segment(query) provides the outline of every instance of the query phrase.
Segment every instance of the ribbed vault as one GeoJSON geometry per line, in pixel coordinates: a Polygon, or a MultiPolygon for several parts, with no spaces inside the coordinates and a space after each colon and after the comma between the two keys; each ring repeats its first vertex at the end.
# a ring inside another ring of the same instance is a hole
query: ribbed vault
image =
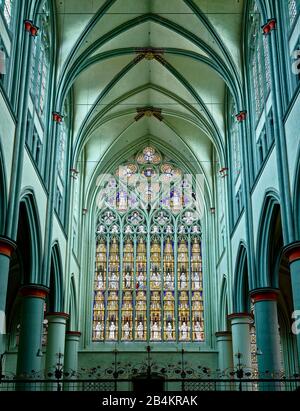
{"type": "Polygon", "coordinates": [[[239,109],[242,99],[240,92],[240,42],[243,1],[233,0],[209,2],[205,0],[167,0],[162,2],[157,0],[93,0],[85,1],[65,0],[57,2],[60,49],[57,75],[58,89],[56,105],[58,110],[62,108],[68,93],[72,95],[73,159],[74,169],[80,164],[86,180],[85,184],[87,197],[92,198],[95,187],[93,183],[101,169],[115,157],[122,158],[122,152],[138,145],[142,141],[152,138],[156,143],[170,147],[173,152],[196,173],[204,173],[208,193],[212,193],[212,177],[217,162],[219,167],[226,166],[226,120],[224,116],[227,94],[231,93],[239,109]],[[146,114],[142,116],[137,116],[142,109],[146,114]],[[153,114],[156,110],[160,113],[159,118],[153,114]]]}

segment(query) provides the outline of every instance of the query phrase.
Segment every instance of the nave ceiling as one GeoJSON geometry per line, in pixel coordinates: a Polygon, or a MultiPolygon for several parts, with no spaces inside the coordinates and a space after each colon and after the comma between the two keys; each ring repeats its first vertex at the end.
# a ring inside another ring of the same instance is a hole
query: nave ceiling
{"type": "Polygon", "coordinates": [[[209,193],[212,189],[212,177],[214,161],[221,167],[225,165],[226,141],[226,124],[225,109],[228,94],[232,94],[237,102],[240,98],[242,21],[244,1],[240,0],[138,0],[84,0],[56,0],[57,26],[59,42],[57,80],[58,93],[56,104],[62,107],[69,92],[71,97],[73,129],[73,163],[76,167],[79,161],[84,161],[87,191],[102,168],[114,161],[123,161],[130,150],[138,150],[142,142],[156,144],[172,152],[195,173],[204,173],[209,193]],[[137,109],[145,108],[145,115],[136,121],[137,109]],[[158,109],[162,117],[153,116],[150,108],[158,109]]]}

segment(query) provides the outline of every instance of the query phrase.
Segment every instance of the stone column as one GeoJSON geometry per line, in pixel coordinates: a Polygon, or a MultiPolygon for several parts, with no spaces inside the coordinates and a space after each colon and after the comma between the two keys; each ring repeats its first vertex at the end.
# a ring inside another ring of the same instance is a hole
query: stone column
{"type": "MultiPolygon", "coordinates": [[[[230,374],[233,370],[233,363],[232,340],[232,333],[228,331],[220,331],[215,334],[217,343],[218,355],[218,367],[220,370],[220,378],[227,380],[232,378],[230,374]]],[[[229,380],[226,384],[224,380],[224,384],[223,382],[219,384],[219,390],[229,390],[233,388],[229,380]]]]}
{"type": "Polygon", "coordinates": [[[12,254],[16,247],[16,243],[8,238],[4,237],[0,237],[0,355],[5,351],[5,345],[6,323],[6,312],[5,314],[7,292],[8,280],[10,261],[12,254]]]}
{"type": "Polygon", "coordinates": [[[293,317],[295,321],[292,328],[293,333],[296,334],[297,343],[298,359],[298,373],[300,370],[300,325],[299,321],[300,315],[300,242],[295,242],[283,248],[283,252],[288,258],[290,267],[290,271],[292,288],[293,300],[294,310],[293,317]]]}
{"type": "Polygon", "coordinates": [[[64,368],[65,372],[70,373],[70,377],[72,373],[73,372],[77,373],[78,363],[78,354],[79,342],[81,334],[80,332],[76,331],[66,331],[65,349],[64,368]]]}
{"type": "MultiPolygon", "coordinates": [[[[65,348],[64,367],[65,379],[77,379],[78,359],[78,354],[79,342],[81,333],[77,331],[67,331],[66,333],[65,348]]],[[[80,389],[79,384],[75,382],[69,382],[64,384],[64,390],[69,391],[75,391],[80,389]]]]}
{"type": "MultiPolygon", "coordinates": [[[[59,312],[55,312],[53,313],[47,313],[46,317],[48,321],[47,346],[46,352],[45,373],[46,378],[49,377],[47,373],[53,373],[57,365],[60,353],[64,357],[65,345],[66,323],[69,316],[67,313],[59,312]]],[[[64,360],[62,356],[61,364],[63,365],[64,360]]],[[[54,378],[52,374],[51,378],[54,378]]]]}
{"type": "Polygon", "coordinates": [[[250,391],[253,389],[252,384],[247,382],[243,383],[242,380],[250,377],[246,374],[252,371],[251,352],[251,348],[250,325],[253,321],[251,314],[247,313],[233,313],[228,316],[228,318],[231,322],[232,336],[233,356],[234,370],[234,379],[240,381],[236,385],[234,389],[242,391],[250,391]]]}
{"type": "Polygon", "coordinates": [[[277,301],[279,292],[277,289],[267,288],[262,288],[258,289],[252,290],[250,294],[254,304],[255,314],[255,320],[256,340],[257,350],[262,353],[258,357],[258,368],[262,378],[266,378],[265,374],[266,372],[277,377],[281,367],[280,348],[280,340],[278,326],[277,301]]]}
{"type": "Polygon", "coordinates": [[[233,362],[232,339],[232,333],[228,331],[221,331],[214,334],[216,335],[218,354],[218,367],[222,373],[228,374],[228,372],[232,371],[233,367],[233,362]]]}
{"type": "Polygon", "coordinates": [[[42,341],[43,326],[44,314],[44,307],[45,299],[49,291],[47,287],[41,285],[31,284],[21,288],[20,293],[22,297],[22,303],[20,329],[20,333],[18,353],[17,364],[17,374],[18,378],[26,378],[36,373],[41,373],[42,341]]]}
{"type": "Polygon", "coordinates": [[[251,361],[251,350],[250,329],[250,325],[253,321],[251,314],[247,313],[234,313],[227,316],[231,322],[232,332],[232,340],[233,358],[234,368],[237,369],[241,365],[245,369],[251,369],[252,366],[251,361]]]}
{"type": "MultiPolygon", "coordinates": [[[[255,312],[256,345],[258,350],[261,354],[257,358],[258,362],[259,378],[273,378],[277,379],[280,378],[281,361],[280,344],[280,339],[278,327],[277,298],[278,298],[279,290],[270,288],[259,288],[251,291],[250,295],[254,304],[255,312]]],[[[259,383],[260,390],[269,391],[280,389],[280,383],[266,382],[259,383]]]]}

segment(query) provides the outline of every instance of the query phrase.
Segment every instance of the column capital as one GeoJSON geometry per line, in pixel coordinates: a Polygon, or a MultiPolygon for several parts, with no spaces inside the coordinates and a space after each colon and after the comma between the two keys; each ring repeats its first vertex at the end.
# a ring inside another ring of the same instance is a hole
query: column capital
{"type": "Polygon", "coordinates": [[[215,336],[218,338],[224,337],[229,338],[233,337],[232,336],[232,332],[230,331],[219,331],[215,333],[215,336]]]}
{"type": "Polygon", "coordinates": [[[70,342],[71,341],[75,342],[79,342],[81,336],[81,332],[77,331],[66,331],[66,340],[70,342]]]}
{"type": "Polygon", "coordinates": [[[16,248],[17,246],[16,242],[7,237],[1,236],[0,237],[0,254],[4,255],[10,258],[13,252],[16,248]]]}
{"type": "Polygon", "coordinates": [[[29,284],[21,287],[20,292],[21,296],[26,297],[31,297],[45,299],[49,292],[49,288],[45,286],[37,284],[29,284]]]}
{"type": "Polygon", "coordinates": [[[81,336],[81,332],[79,331],[66,331],[66,335],[71,336],[76,336],[80,337],[81,336]]]}
{"type": "Polygon", "coordinates": [[[279,289],[278,289],[267,287],[263,288],[258,288],[251,291],[250,292],[250,296],[254,303],[255,303],[262,301],[277,301],[279,293],[279,289]]]}
{"type": "Polygon", "coordinates": [[[283,248],[282,251],[283,255],[287,256],[289,263],[293,263],[295,261],[300,260],[300,241],[296,241],[292,243],[291,243],[283,248]]]}
{"type": "Polygon", "coordinates": [[[67,319],[69,318],[69,314],[64,312],[47,312],[45,316],[48,317],[62,317],[67,319]]]}
{"type": "Polygon", "coordinates": [[[245,312],[240,312],[238,313],[233,313],[228,315],[227,317],[229,320],[240,319],[246,319],[253,320],[253,315],[251,313],[245,312]]]}

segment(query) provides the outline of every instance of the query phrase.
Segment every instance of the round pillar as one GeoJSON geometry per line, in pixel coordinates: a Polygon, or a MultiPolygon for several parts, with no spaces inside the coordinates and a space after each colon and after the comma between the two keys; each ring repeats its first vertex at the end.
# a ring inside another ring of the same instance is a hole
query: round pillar
{"type": "Polygon", "coordinates": [[[48,373],[53,373],[57,365],[60,355],[61,360],[59,361],[63,364],[63,359],[65,348],[65,343],[66,323],[69,316],[67,313],[59,312],[52,313],[47,313],[46,317],[48,321],[47,346],[46,353],[45,372],[47,377],[48,373]]]}
{"type": "Polygon", "coordinates": [[[10,260],[13,252],[16,248],[16,243],[8,238],[4,237],[0,237],[0,355],[5,351],[5,345],[6,323],[6,315],[5,311],[6,303],[7,291],[10,260]]]}
{"type": "MultiPolygon", "coordinates": [[[[77,331],[66,331],[65,348],[64,367],[65,379],[77,379],[78,359],[78,354],[79,342],[81,333],[77,331]]],[[[80,384],[76,383],[69,382],[64,384],[64,391],[73,391],[80,390],[80,384]]]]}
{"type": "Polygon", "coordinates": [[[261,378],[265,378],[268,376],[265,373],[273,375],[278,377],[281,367],[280,340],[278,326],[277,301],[279,290],[271,288],[259,288],[251,291],[250,295],[254,304],[255,316],[256,341],[257,349],[261,354],[257,356],[259,373],[261,378]]]}
{"type": "Polygon", "coordinates": [[[283,252],[287,257],[289,261],[290,269],[291,281],[293,298],[294,312],[293,317],[295,321],[292,330],[295,335],[296,335],[298,356],[298,369],[300,369],[300,324],[299,320],[300,318],[300,242],[295,242],[283,248],[283,252]]]}
{"type": "Polygon", "coordinates": [[[66,333],[65,346],[64,369],[65,372],[70,374],[70,376],[66,378],[71,378],[73,373],[77,373],[78,363],[78,354],[79,342],[81,334],[81,332],[75,331],[67,331],[66,333]]]}
{"type": "Polygon", "coordinates": [[[218,353],[218,367],[220,370],[220,378],[224,379],[225,381],[218,384],[218,389],[222,391],[225,390],[231,390],[233,387],[229,379],[232,378],[230,373],[233,371],[233,363],[232,340],[232,333],[228,331],[220,331],[215,334],[216,338],[218,353]]]}
{"type": "Polygon", "coordinates": [[[232,336],[233,364],[236,371],[241,365],[245,369],[252,369],[251,358],[251,350],[250,329],[250,325],[253,321],[251,314],[247,313],[233,313],[228,316],[228,318],[231,322],[232,336]]]}
{"type": "Polygon", "coordinates": [[[217,345],[218,353],[218,367],[220,370],[222,374],[227,375],[233,368],[233,362],[232,339],[232,333],[228,331],[220,331],[215,334],[216,336],[217,345]]]}
{"type": "Polygon", "coordinates": [[[23,287],[19,290],[22,298],[22,303],[20,329],[20,333],[17,363],[17,376],[20,378],[25,378],[41,371],[42,342],[42,338],[44,314],[44,305],[45,299],[49,291],[47,287],[40,285],[31,284],[23,287]]]}

